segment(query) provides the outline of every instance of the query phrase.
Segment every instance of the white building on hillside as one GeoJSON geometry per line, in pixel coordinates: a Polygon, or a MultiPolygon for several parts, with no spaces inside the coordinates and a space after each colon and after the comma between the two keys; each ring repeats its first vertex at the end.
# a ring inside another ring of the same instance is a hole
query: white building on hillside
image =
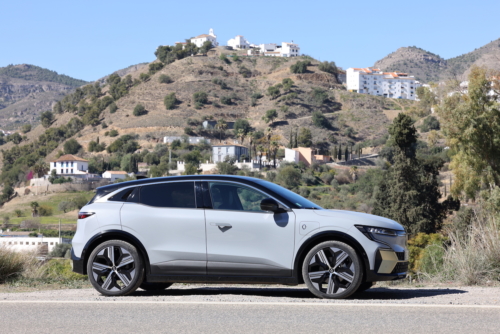
{"type": "Polygon", "coordinates": [[[346,71],[346,80],[347,88],[349,91],[392,98],[396,98],[414,100],[416,99],[416,89],[422,85],[413,76],[409,76],[407,73],[395,72],[383,72],[378,69],[368,68],[348,68],[346,71]]]}
{"type": "Polygon", "coordinates": [[[232,47],[234,49],[249,49],[251,45],[250,44],[242,35],[237,35],[235,38],[231,39],[227,42],[227,45],[232,47]]]}
{"type": "Polygon", "coordinates": [[[128,175],[128,173],[124,171],[106,171],[102,174],[102,178],[106,179],[110,179],[111,182],[113,182],[119,179],[125,179],[128,175]]]}
{"type": "Polygon", "coordinates": [[[282,42],[280,47],[276,43],[259,44],[260,54],[264,56],[283,57],[296,57],[301,55],[300,51],[300,47],[295,43],[282,42]]]}
{"type": "Polygon", "coordinates": [[[55,170],[57,175],[80,174],[88,174],[88,160],[83,159],[70,154],[66,154],[51,162],[49,167],[50,171],[55,170]]]}
{"type": "Polygon", "coordinates": [[[218,46],[217,37],[214,33],[213,29],[209,29],[209,34],[203,34],[191,39],[191,43],[195,44],[198,47],[202,47],[202,46],[206,41],[210,41],[214,47],[218,46]]]}

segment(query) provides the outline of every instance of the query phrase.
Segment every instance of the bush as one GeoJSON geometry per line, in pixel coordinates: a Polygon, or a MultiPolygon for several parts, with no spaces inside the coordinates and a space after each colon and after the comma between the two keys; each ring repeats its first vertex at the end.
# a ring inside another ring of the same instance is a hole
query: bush
{"type": "Polygon", "coordinates": [[[119,135],[118,131],[114,129],[109,131],[109,136],[111,137],[115,137],[119,135]]]}
{"type": "Polygon", "coordinates": [[[315,111],[314,113],[313,111],[312,118],[313,124],[318,127],[328,129],[332,126],[331,125],[329,121],[323,114],[321,111],[315,111]]]}
{"type": "Polygon", "coordinates": [[[435,117],[434,116],[430,116],[426,118],[425,118],[422,126],[421,127],[421,131],[425,133],[426,132],[428,132],[432,130],[439,130],[440,128],[440,124],[439,120],[435,117]]]}
{"type": "Polygon", "coordinates": [[[118,108],[114,102],[109,106],[110,113],[115,113],[118,109],[118,108]]]}
{"type": "Polygon", "coordinates": [[[46,206],[40,206],[38,209],[39,215],[42,216],[51,216],[53,215],[53,211],[52,207],[46,206]]]}
{"type": "Polygon", "coordinates": [[[67,211],[71,211],[74,207],[76,205],[72,202],[68,201],[61,201],[58,205],[58,209],[59,211],[63,211],[65,214],[67,211]]]}
{"type": "Polygon", "coordinates": [[[73,206],[77,209],[79,209],[86,205],[89,201],[89,198],[87,198],[83,195],[80,195],[72,200],[73,206]]]}
{"type": "Polygon", "coordinates": [[[40,119],[43,126],[46,128],[50,127],[50,126],[54,120],[54,116],[52,112],[50,111],[45,111],[40,115],[40,119]]]}
{"type": "Polygon", "coordinates": [[[258,93],[253,93],[251,96],[252,99],[260,99],[264,96],[262,94],[257,92],[258,93]]]}
{"type": "Polygon", "coordinates": [[[224,96],[220,98],[220,102],[223,104],[227,105],[231,105],[232,103],[232,101],[230,97],[229,97],[224,96]]]}
{"type": "Polygon", "coordinates": [[[202,104],[202,105],[208,103],[208,94],[205,92],[201,91],[193,94],[193,100],[195,103],[202,104]]]}
{"type": "Polygon", "coordinates": [[[48,257],[64,257],[64,256],[68,250],[71,250],[71,244],[61,243],[60,243],[56,245],[48,255],[50,256],[48,257]]]}
{"type": "Polygon", "coordinates": [[[150,75],[146,73],[141,73],[139,77],[141,81],[145,82],[149,80],[150,79],[150,75]]]}
{"type": "Polygon", "coordinates": [[[159,83],[161,83],[168,84],[173,82],[173,81],[170,76],[163,74],[161,74],[159,78],[159,83]]]}
{"type": "Polygon", "coordinates": [[[175,92],[174,94],[173,92],[171,93],[166,95],[164,99],[164,104],[167,110],[171,110],[174,109],[178,101],[176,98],[175,92]]]}
{"type": "Polygon", "coordinates": [[[161,70],[165,66],[161,63],[158,62],[154,63],[149,64],[149,74],[152,75],[161,70]]]}
{"type": "Polygon", "coordinates": [[[82,147],[74,138],[70,139],[64,143],[64,153],[67,154],[76,154],[82,147]]]}
{"type": "Polygon", "coordinates": [[[249,69],[244,66],[241,66],[239,70],[239,72],[244,78],[248,78],[251,77],[252,73],[249,69]]]}
{"type": "Polygon", "coordinates": [[[219,85],[222,89],[228,89],[228,87],[226,83],[221,79],[217,78],[214,78],[212,81],[212,83],[219,85]]]}
{"type": "Polygon", "coordinates": [[[145,108],[142,104],[137,104],[134,109],[133,111],[133,115],[136,116],[141,116],[147,114],[147,110],[145,108]]]}
{"type": "Polygon", "coordinates": [[[25,133],[25,134],[31,131],[32,127],[31,124],[24,124],[21,128],[21,132],[25,133]]]}
{"type": "Polygon", "coordinates": [[[28,262],[32,262],[33,255],[20,252],[16,252],[2,245],[0,248],[0,283],[4,283],[6,279],[20,275],[23,271],[28,262]]]}
{"type": "Polygon", "coordinates": [[[326,61],[322,62],[321,62],[318,67],[320,71],[321,71],[333,74],[337,74],[338,72],[335,62],[331,62],[326,61]]]}
{"type": "Polygon", "coordinates": [[[310,66],[311,64],[309,60],[305,60],[303,61],[299,61],[294,64],[290,67],[290,71],[293,73],[299,74],[300,73],[306,73],[307,71],[307,66],[310,66]]]}

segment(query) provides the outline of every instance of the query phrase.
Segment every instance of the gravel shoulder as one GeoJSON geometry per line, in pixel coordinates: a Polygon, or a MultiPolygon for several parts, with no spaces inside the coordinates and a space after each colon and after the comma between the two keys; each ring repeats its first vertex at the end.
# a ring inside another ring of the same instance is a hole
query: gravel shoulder
{"type": "Polygon", "coordinates": [[[399,287],[375,287],[363,293],[357,294],[345,300],[325,300],[316,298],[308,291],[304,285],[291,287],[277,286],[221,285],[187,284],[176,284],[166,290],[159,292],[147,292],[139,289],[134,294],[124,297],[106,297],[101,295],[93,289],[85,288],[81,289],[47,290],[9,293],[5,292],[0,292],[0,302],[57,302],[105,302],[110,301],[117,302],[175,302],[198,303],[211,303],[215,302],[230,303],[309,303],[384,304],[426,305],[500,306],[500,287],[421,287],[417,288],[399,287]]]}

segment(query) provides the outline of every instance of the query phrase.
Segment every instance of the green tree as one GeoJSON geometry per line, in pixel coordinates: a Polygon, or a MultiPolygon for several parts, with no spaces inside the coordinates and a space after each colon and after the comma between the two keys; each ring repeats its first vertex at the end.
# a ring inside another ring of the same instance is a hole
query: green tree
{"type": "Polygon", "coordinates": [[[193,94],[193,100],[195,103],[206,104],[208,103],[208,94],[206,93],[207,92],[201,91],[193,94]]]}
{"type": "Polygon", "coordinates": [[[110,113],[115,113],[118,109],[118,108],[114,102],[109,106],[110,113]]]}
{"type": "Polygon", "coordinates": [[[150,75],[154,75],[154,74],[162,69],[163,69],[164,66],[165,65],[159,62],[155,62],[150,64],[149,65],[149,73],[150,75]]]}
{"type": "Polygon", "coordinates": [[[391,138],[389,144],[393,146],[395,151],[394,158],[394,163],[389,169],[386,176],[379,185],[379,190],[376,196],[373,212],[375,214],[393,219],[401,224],[411,233],[423,232],[428,233],[434,233],[440,228],[448,210],[457,208],[458,203],[449,198],[442,203],[438,202],[441,196],[438,177],[440,169],[443,163],[425,163],[417,158],[415,150],[417,139],[416,130],[410,117],[401,112],[394,120],[389,130],[391,138]]]}
{"type": "Polygon", "coordinates": [[[150,75],[146,73],[141,73],[139,77],[141,81],[145,82],[149,80],[150,79],[150,75]]]}
{"type": "Polygon", "coordinates": [[[315,111],[314,113],[313,111],[312,118],[313,124],[318,127],[328,129],[332,126],[331,125],[329,121],[323,114],[321,111],[315,111]]]}
{"type": "Polygon", "coordinates": [[[217,174],[229,175],[233,175],[237,172],[238,168],[239,167],[235,166],[235,161],[234,157],[232,157],[226,156],[223,162],[217,162],[216,166],[217,174]]]}
{"type": "Polygon", "coordinates": [[[13,142],[13,143],[17,145],[18,144],[23,140],[21,135],[19,133],[15,132],[7,137],[7,141],[13,142]]]}
{"type": "Polygon", "coordinates": [[[337,158],[339,162],[340,161],[342,160],[342,146],[343,145],[339,144],[338,154],[337,158]]]}
{"type": "Polygon", "coordinates": [[[141,104],[137,104],[134,109],[133,111],[133,115],[136,116],[141,116],[146,114],[147,112],[146,108],[141,104]]]}
{"type": "Polygon", "coordinates": [[[248,120],[239,118],[241,119],[236,120],[234,124],[234,129],[235,133],[238,133],[241,129],[246,136],[251,130],[252,129],[248,120]]]}
{"type": "Polygon", "coordinates": [[[205,55],[207,54],[209,50],[213,48],[212,42],[210,41],[205,41],[201,47],[200,46],[199,52],[205,55]]]}
{"type": "Polygon", "coordinates": [[[159,83],[161,83],[168,84],[173,82],[173,81],[170,76],[163,74],[161,74],[159,78],[159,83]]]}
{"type": "Polygon", "coordinates": [[[270,99],[274,99],[280,95],[280,91],[279,87],[274,86],[270,86],[267,91],[269,96],[272,98],[270,99]]]}
{"type": "Polygon", "coordinates": [[[282,80],[283,90],[286,92],[290,91],[292,87],[294,84],[293,80],[289,78],[285,78],[282,80]]]}
{"type": "Polygon", "coordinates": [[[41,124],[46,128],[50,127],[50,126],[54,120],[54,116],[52,112],[50,111],[44,111],[40,116],[41,124]]]}
{"type": "Polygon", "coordinates": [[[309,60],[304,60],[306,61],[297,61],[295,64],[291,65],[290,69],[291,73],[299,74],[308,72],[307,71],[307,66],[310,66],[311,64],[309,60]]]}
{"type": "Polygon", "coordinates": [[[292,166],[289,165],[278,169],[278,173],[276,177],[277,182],[281,184],[283,186],[289,189],[292,189],[297,187],[301,184],[302,176],[300,170],[297,169],[292,166]]]}
{"type": "Polygon", "coordinates": [[[62,105],[60,101],[59,101],[55,103],[53,108],[53,112],[58,114],[62,114],[64,111],[62,107],[62,105]]]}
{"type": "Polygon", "coordinates": [[[303,127],[301,129],[300,127],[300,132],[297,139],[298,141],[299,146],[306,147],[311,147],[312,145],[312,134],[310,130],[310,129],[303,127]]]}
{"type": "Polygon", "coordinates": [[[331,61],[333,62],[324,61],[319,64],[318,69],[321,71],[329,73],[334,74],[334,75],[338,73],[338,70],[336,66],[335,62],[331,61]]]}
{"type": "Polygon", "coordinates": [[[349,159],[349,152],[347,144],[344,151],[344,155],[345,161],[348,161],[349,159]]]}
{"type": "Polygon", "coordinates": [[[71,138],[64,143],[64,153],[67,154],[76,154],[82,147],[75,138],[71,138]]]}
{"type": "MultiPolygon", "coordinates": [[[[468,93],[463,95],[454,94],[445,98],[444,103],[440,106],[438,111],[441,118],[441,125],[449,146],[456,153],[452,158],[450,165],[455,177],[451,191],[456,196],[464,194],[470,198],[475,198],[479,190],[483,187],[493,189],[500,185],[500,109],[497,100],[499,94],[490,95],[492,88],[491,80],[487,76],[486,70],[478,67],[473,67],[469,75],[468,93]]],[[[499,88],[498,79],[494,79],[494,87],[499,88]]]]}
{"type": "Polygon", "coordinates": [[[21,132],[25,133],[25,134],[31,131],[32,127],[31,124],[24,124],[21,128],[21,132]]]}
{"type": "Polygon", "coordinates": [[[173,110],[178,102],[178,101],[174,92],[167,94],[164,99],[164,104],[167,110],[173,110]]]}
{"type": "Polygon", "coordinates": [[[272,110],[267,110],[265,114],[262,118],[266,123],[271,123],[271,125],[273,124],[274,120],[278,117],[278,113],[277,113],[276,109],[270,109],[272,110]]]}

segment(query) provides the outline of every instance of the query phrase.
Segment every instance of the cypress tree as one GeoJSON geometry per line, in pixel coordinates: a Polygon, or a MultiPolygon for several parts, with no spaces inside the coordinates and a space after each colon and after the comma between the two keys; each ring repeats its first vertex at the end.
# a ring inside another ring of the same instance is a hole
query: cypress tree
{"type": "Polygon", "coordinates": [[[341,144],[339,144],[338,155],[338,161],[341,161],[342,159],[342,148],[341,144]]]}
{"type": "Polygon", "coordinates": [[[345,161],[348,161],[349,159],[349,153],[348,146],[346,146],[344,154],[345,158],[345,161]]]}
{"type": "Polygon", "coordinates": [[[332,154],[334,160],[337,159],[337,155],[338,155],[337,151],[337,147],[335,146],[334,146],[332,154]]]}

